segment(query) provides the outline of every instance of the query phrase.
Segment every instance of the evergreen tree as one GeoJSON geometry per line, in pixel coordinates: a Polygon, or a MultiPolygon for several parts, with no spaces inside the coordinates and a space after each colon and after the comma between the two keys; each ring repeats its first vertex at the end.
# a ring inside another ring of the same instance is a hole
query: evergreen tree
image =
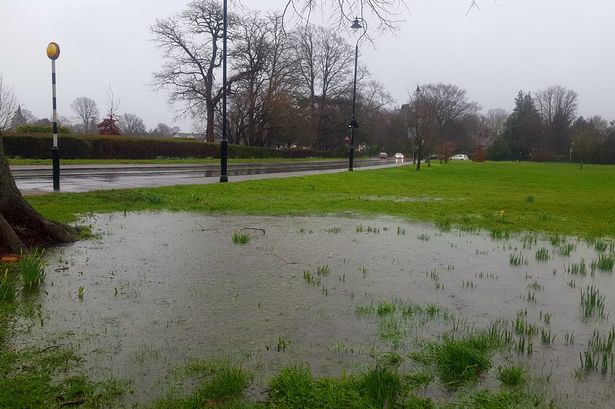
{"type": "Polygon", "coordinates": [[[525,93],[521,90],[515,100],[515,107],[512,114],[507,119],[502,137],[510,153],[509,159],[518,160],[531,160],[532,153],[535,149],[542,132],[541,120],[533,99],[530,93],[525,93]]]}

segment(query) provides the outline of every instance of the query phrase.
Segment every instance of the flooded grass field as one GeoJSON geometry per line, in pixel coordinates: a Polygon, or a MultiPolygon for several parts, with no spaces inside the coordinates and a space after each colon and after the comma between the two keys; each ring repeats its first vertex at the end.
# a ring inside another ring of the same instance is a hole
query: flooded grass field
{"type": "Polygon", "coordinates": [[[391,218],[210,216],[162,212],[154,213],[100,215],[87,220],[99,238],[46,252],[47,274],[36,301],[41,305],[37,320],[25,322],[14,344],[74,348],[84,361],[84,371],[98,380],[112,377],[130,380],[134,393],[126,397],[125,403],[152,401],[173,386],[173,372],[192,360],[226,356],[257,374],[250,393],[257,398],[266,389],[269,377],[293,363],[307,363],[316,376],[336,376],[356,372],[384,359],[421,379],[415,393],[445,403],[468,387],[496,390],[510,367],[528,375],[533,385],[554,396],[558,407],[614,408],[613,319],[615,311],[614,242],[597,239],[588,240],[552,235],[444,231],[430,225],[410,223],[391,218]],[[468,376],[471,382],[458,385],[446,376],[439,358],[442,345],[481,333],[499,341],[488,362],[468,376]]]}

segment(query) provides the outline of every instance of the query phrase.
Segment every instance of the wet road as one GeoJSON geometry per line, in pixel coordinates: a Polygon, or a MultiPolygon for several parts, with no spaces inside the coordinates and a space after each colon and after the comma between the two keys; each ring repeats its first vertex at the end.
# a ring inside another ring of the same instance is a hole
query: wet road
{"type": "MultiPolygon", "coordinates": [[[[124,165],[62,165],[61,170],[61,192],[83,192],[87,191],[142,187],[154,187],[175,185],[215,183],[219,181],[220,165],[216,164],[176,164],[166,165],[152,164],[124,165]]],[[[236,181],[306,175],[338,172],[347,170],[347,160],[282,163],[243,163],[229,164],[228,169],[229,181],[236,181]]],[[[24,195],[39,194],[52,192],[52,176],[51,166],[10,166],[17,186],[24,195]]],[[[391,160],[371,159],[355,160],[354,168],[375,168],[401,165],[391,160]]]]}

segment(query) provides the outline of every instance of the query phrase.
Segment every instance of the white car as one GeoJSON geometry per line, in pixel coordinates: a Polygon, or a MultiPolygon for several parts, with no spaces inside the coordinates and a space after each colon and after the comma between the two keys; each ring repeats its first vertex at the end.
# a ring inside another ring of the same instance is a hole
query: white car
{"type": "Polygon", "coordinates": [[[387,159],[388,156],[386,152],[380,152],[379,154],[379,158],[382,159],[387,159]]]}
{"type": "Polygon", "coordinates": [[[469,157],[465,154],[455,154],[448,159],[451,160],[469,160],[469,157]]]}
{"type": "Polygon", "coordinates": [[[399,153],[395,153],[394,158],[397,159],[402,159],[402,160],[404,159],[404,155],[403,154],[398,152],[399,153]]]}

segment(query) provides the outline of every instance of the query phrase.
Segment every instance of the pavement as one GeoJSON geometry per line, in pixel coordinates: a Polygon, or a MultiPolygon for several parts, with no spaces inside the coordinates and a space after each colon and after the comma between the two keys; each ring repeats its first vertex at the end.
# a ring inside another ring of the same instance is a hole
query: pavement
{"type": "MultiPolygon", "coordinates": [[[[101,165],[61,165],[60,192],[84,192],[98,190],[121,189],[129,188],[218,183],[220,172],[220,164],[173,164],[101,165]]],[[[280,162],[272,163],[262,162],[229,164],[228,169],[229,182],[236,182],[248,180],[279,178],[341,172],[347,171],[348,164],[346,160],[333,160],[329,161],[299,162],[288,163],[280,162]]],[[[10,167],[18,188],[24,195],[44,194],[53,192],[52,183],[52,171],[50,165],[18,165],[10,167]]],[[[384,168],[404,165],[402,161],[397,161],[374,159],[362,159],[354,161],[355,170],[384,168]]]]}

